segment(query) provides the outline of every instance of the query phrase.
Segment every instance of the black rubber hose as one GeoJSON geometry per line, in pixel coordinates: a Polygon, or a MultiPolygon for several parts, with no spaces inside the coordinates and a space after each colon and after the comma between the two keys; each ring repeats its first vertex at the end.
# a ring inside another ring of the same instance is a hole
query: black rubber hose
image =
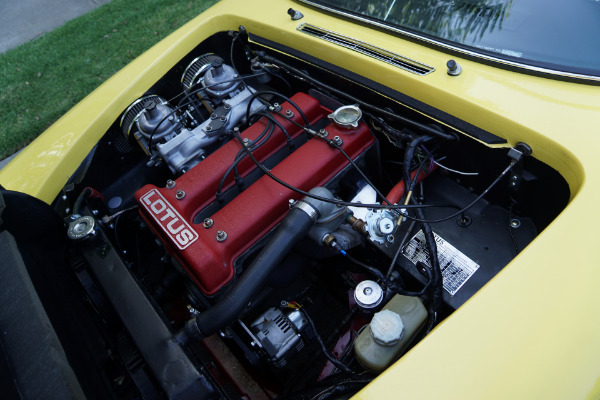
{"type": "Polygon", "coordinates": [[[273,271],[291,250],[308,232],[315,222],[307,212],[294,206],[288,213],[280,224],[274,236],[264,247],[252,263],[244,272],[240,278],[234,283],[230,291],[215,305],[188,322],[183,332],[179,334],[176,340],[183,343],[194,338],[199,339],[207,337],[235,321],[265,283],[273,271]]]}
{"type": "Polygon", "coordinates": [[[73,214],[79,214],[82,206],[86,198],[90,196],[93,193],[91,188],[85,188],[79,195],[76,200],[73,207],[73,214]]]}

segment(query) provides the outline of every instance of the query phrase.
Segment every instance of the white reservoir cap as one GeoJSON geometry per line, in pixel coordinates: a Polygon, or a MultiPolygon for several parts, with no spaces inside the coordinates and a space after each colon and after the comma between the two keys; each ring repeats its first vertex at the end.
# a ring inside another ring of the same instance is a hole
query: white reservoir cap
{"type": "Polygon", "coordinates": [[[379,344],[385,346],[391,346],[397,343],[403,337],[404,325],[400,316],[395,312],[388,310],[382,310],[374,315],[370,324],[370,327],[373,339],[379,344]]]}

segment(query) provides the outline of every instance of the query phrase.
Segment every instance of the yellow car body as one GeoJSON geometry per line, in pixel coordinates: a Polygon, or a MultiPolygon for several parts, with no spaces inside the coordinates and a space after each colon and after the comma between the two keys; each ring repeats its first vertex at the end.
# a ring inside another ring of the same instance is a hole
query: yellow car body
{"type": "Polygon", "coordinates": [[[588,399],[600,397],[600,303],[598,299],[600,264],[595,252],[600,236],[593,224],[599,216],[600,192],[600,145],[600,89],[597,85],[532,75],[448,53],[404,38],[400,35],[363,25],[290,0],[272,1],[223,0],[160,42],[98,88],[33,142],[0,172],[0,182],[7,189],[24,192],[51,204],[78,166],[119,114],[200,42],[218,31],[236,30],[241,24],[251,33],[333,64],[411,97],[507,140],[506,148],[525,141],[533,148],[533,157],[557,170],[567,182],[571,193],[568,205],[548,227],[493,279],[398,361],[356,395],[358,399],[404,398],[417,399],[588,399]],[[412,74],[352,51],[304,34],[296,29],[303,23],[324,27],[435,67],[435,71],[424,76],[412,74]],[[462,74],[453,77],[446,73],[446,63],[452,57],[462,66],[462,74]],[[292,6],[305,16],[299,21],[292,21],[287,11],[292,6]]]}

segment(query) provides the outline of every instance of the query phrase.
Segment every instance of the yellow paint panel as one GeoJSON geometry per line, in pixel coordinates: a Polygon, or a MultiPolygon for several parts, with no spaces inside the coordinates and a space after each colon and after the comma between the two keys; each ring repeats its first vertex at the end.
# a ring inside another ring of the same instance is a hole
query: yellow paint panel
{"type": "Polygon", "coordinates": [[[403,398],[414,399],[571,399],[600,397],[600,303],[598,297],[600,282],[600,262],[596,252],[600,236],[593,225],[600,217],[600,131],[600,87],[554,80],[504,70],[423,46],[395,35],[356,24],[288,0],[270,1],[224,0],[158,44],[96,90],[34,142],[0,173],[0,182],[10,189],[23,191],[51,203],[77,166],[124,109],[201,41],[214,33],[244,25],[249,32],[339,66],[412,97],[508,140],[510,145],[523,140],[533,147],[534,156],[559,171],[569,183],[572,193],[571,202],[561,215],[494,279],[399,361],[357,395],[359,399],[403,398]],[[426,76],[418,76],[299,32],[296,28],[302,22],[334,30],[435,67],[436,71],[426,76]],[[454,58],[463,68],[461,76],[451,77],[446,74],[446,60],[454,58]],[[291,21],[286,12],[292,6],[306,16],[300,21],[291,21]]]}

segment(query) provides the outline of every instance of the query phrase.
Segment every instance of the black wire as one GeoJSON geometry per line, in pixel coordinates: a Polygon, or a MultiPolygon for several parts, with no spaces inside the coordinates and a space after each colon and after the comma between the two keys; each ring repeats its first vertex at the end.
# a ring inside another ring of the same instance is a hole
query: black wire
{"type": "MultiPolygon", "coordinates": [[[[270,105],[270,104],[267,100],[260,97],[260,95],[265,94],[270,94],[281,98],[286,101],[296,109],[301,116],[305,123],[306,128],[312,126],[303,111],[296,103],[286,96],[280,93],[273,91],[261,91],[253,94],[251,97],[246,110],[246,119],[249,118],[251,106],[253,102],[257,98],[266,102],[270,105]]],[[[287,119],[288,118],[280,114],[279,115],[287,119]]],[[[289,120],[295,123],[296,122],[290,119],[289,120]]],[[[296,123],[298,126],[302,127],[302,126],[296,123]]]]}
{"type": "MultiPolygon", "coordinates": [[[[386,274],[386,279],[389,279],[395,267],[395,265],[400,254],[403,246],[414,227],[416,221],[412,220],[408,230],[399,245],[395,253],[391,263],[386,274]]],[[[409,193],[413,190],[415,185],[422,170],[428,158],[425,158],[419,165],[417,172],[414,177],[409,184],[409,186],[404,186],[408,188],[407,193],[409,193]]],[[[410,174],[409,177],[410,180],[410,174]]]]}
{"type": "MultiPolygon", "coordinates": [[[[155,126],[153,130],[149,136],[148,142],[149,150],[152,145],[153,137],[156,131],[169,117],[173,116],[176,112],[181,110],[186,107],[194,103],[196,99],[193,99],[186,103],[181,104],[176,107],[169,113],[155,126]]],[[[220,84],[227,82],[243,81],[243,77],[239,76],[238,78],[234,78],[229,80],[202,87],[193,91],[188,92],[187,97],[192,94],[196,94],[207,88],[220,84]]],[[[259,74],[251,76],[256,76],[261,75],[259,74]]],[[[267,73],[260,73],[265,74],[267,73]]]]}
{"type": "Polygon", "coordinates": [[[348,380],[331,386],[325,389],[313,396],[310,400],[324,400],[329,398],[335,395],[337,399],[348,398],[348,394],[356,392],[356,391],[372,381],[372,377],[367,379],[359,380],[348,380]]]}
{"type": "MultiPolygon", "coordinates": [[[[454,218],[462,214],[476,204],[480,200],[502,179],[513,167],[517,162],[513,160],[497,178],[479,195],[469,204],[453,214],[449,215],[449,216],[432,220],[428,220],[423,218],[417,218],[406,215],[407,218],[417,222],[433,223],[437,223],[449,220],[454,218]]],[[[416,207],[410,207],[413,208],[420,208],[425,206],[423,205],[416,207]]]]}
{"type": "MultiPolygon", "coordinates": [[[[441,313],[443,302],[443,281],[441,269],[440,267],[435,237],[429,223],[425,222],[421,222],[421,228],[424,233],[426,245],[429,254],[429,258],[431,266],[431,279],[430,281],[432,294],[431,305],[433,310],[433,314],[427,331],[429,332],[435,325],[441,313]]],[[[424,219],[424,213],[422,209],[417,208],[416,211],[420,218],[424,219]]]]}
{"type": "Polygon", "coordinates": [[[319,334],[313,321],[309,315],[303,307],[298,308],[305,318],[309,323],[318,342],[322,351],[329,361],[342,371],[348,373],[354,373],[351,369],[342,363],[331,354],[327,349],[320,335],[319,334]]]}
{"type": "MultiPolygon", "coordinates": [[[[224,185],[225,181],[227,177],[232,171],[232,170],[236,169],[236,179],[239,175],[237,172],[237,166],[246,155],[242,149],[237,154],[231,166],[230,166],[222,177],[217,188],[216,197],[222,195],[222,189],[224,185]]],[[[273,125],[270,120],[261,134],[253,141],[250,147],[253,149],[257,149],[269,139],[273,131],[273,125]]]]}
{"type": "Polygon", "coordinates": [[[276,73],[272,71],[269,70],[268,67],[262,69],[267,72],[269,74],[274,76],[284,82],[288,89],[290,94],[294,93],[291,85],[288,80],[283,77],[280,73],[276,73]]]}
{"type": "MultiPolygon", "coordinates": [[[[261,163],[256,159],[250,150],[243,145],[243,141],[240,135],[234,132],[234,135],[250,158],[264,173],[276,182],[289,189],[304,196],[329,203],[342,206],[363,208],[380,209],[392,209],[396,210],[422,208],[453,208],[457,205],[410,205],[412,204],[404,205],[393,204],[391,205],[345,202],[346,201],[337,200],[315,195],[293,186],[275,176],[261,163]]],[[[445,221],[454,218],[470,208],[478,201],[511,169],[514,164],[511,163],[499,177],[480,195],[470,204],[466,207],[461,209],[457,212],[447,217],[434,220],[429,220],[413,217],[407,214],[402,214],[408,219],[420,222],[425,222],[432,223],[445,221]]]]}
{"type": "Polygon", "coordinates": [[[380,281],[385,282],[387,281],[383,274],[377,269],[376,268],[369,265],[358,260],[346,253],[345,256],[346,258],[355,264],[363,268],[378,278],[380,281]]]}
{"type": "Polygon", "coordinates": [[[352,257],[346,253],[345,255],[349,260],[365,269],[369,272],[376,276],[381,284],[393,291],[402,295],[415,297],[420,296],[427,292],[432,282],[432,279],[430,275],[428,275],[428,281],[424,288],[420,292],[408,291],[402,288],[396,284],[390,281],[388,277],[384,276],[383,273],[374,267],[360,261],[352,257]]]}
{"type": "MultiPolygon", "coordinates": [[[[337,144],[336,142],[329,139],[324,138],[318,135],[315,136],[339,150],[350,163],[359,173],[365,180],[375,191],[382,199],[386,203],[391,205],[391,202],[387,200],[386,196],[375,186],[362,170],[348,154],[344,151],[342,147],[337,144]]],[[[278,115],[286,119],[301,128],[303,128],[301,125],[284,115],[278,112],[274,112],[278,115]]]]}
{"type": "MultiPolygon", "coordinates": [[[[252,150],[256,150],[269,140],[272,135],[274,131],[274,127],[271,121],[268,121],[267,125],[263,131],[256,139],[252,141],[249,147],[252,150]]],[[[234,167],[235,177],[236,181],[241,178],[238,169],[238,161],[234,167]]],[[[241,158],[246,157],[246,154],[241,150],[237,153],[241,158]]]]}
{"type": "MultiPolygon", "coordinates": [[[[276,182],[289,189],[304,196],[318,200],[342,206],[348,206],[364,208],[389,209],[415,208],[418,207],[456,207],[452,205],[447,206],[443,205],[392,205],[372,204],[348,202],[337,200],[315,195],[293,186],[275,176],[261,163],[255,158],[251,151],[244,146],[244,150],[255,164],[268,176],[276,182]]],[[[234,137],[243,145],[243,141],[239,133],[234,133],[234,137]]],[[[408,215],[407,218],[411,218],[408,215]]]]}
{"type": "MultiPolygon", "coordinates": [[[[234,34],[230,48],[230,57],[231,65],[235,72],[241,77],[235,65],[233,54],[234,52],[234,46],[237,39],[239,38],[240,34],[239,32],[235,33],[234,34]]],[[[253,89],[248,85],[246,83],[242,77],[241,81],[248,90],[252,93],[253,93],[253,89]]],[[[243,42],[242,45],[244,45],[243,42]]],[[[254,75],[255,76],[259,74],[254,75]]]]}
{"type": "Polygon", "coordinates": [[[366,181],[375,191],[382,199],[385,202],[389,205],[391,205],[391,202],[387,200],[386,196],[374,185],[362,170],[341,147],[337,143],[333,142],[333,146],[341,152],[344,156],[366,181]]]}
{"type": "Polygon", "coordinates": [[[458,136],[452,134],[448,134],[440,129],[440,130],[431,127],[389,111],[372,105],[331,86],[323,83],[304,72],[281,61],[273,57],[267,56],[266,55],[261,57],[267,61],[278,66],[288,73],[291,71],[314,84],[326,89],[348,99],[352,102],[359,104],[378,113],[385,115],[425,132],[448,140],[458,140],[458,136]]]}
{"type": "Polygon", "coordinates": [[[390,279],[391,276],[395,268],[395,265],[398,259],[401,252],[401,250],[408,238],[410,234],[414,228],[416,221],[411,221],[411,224],[410,224],[408,229],[398,247],[386,274],[386,279],[390,279]]]}
{"type": "Polygon", "coordinates": [[[282,132],[284,133],[287,139],[288,143],[291,143],[292,139],[291,135],[289,133],[286,128],[269,113],[262,113],[262,115],[279,127],[282,132]]]}

